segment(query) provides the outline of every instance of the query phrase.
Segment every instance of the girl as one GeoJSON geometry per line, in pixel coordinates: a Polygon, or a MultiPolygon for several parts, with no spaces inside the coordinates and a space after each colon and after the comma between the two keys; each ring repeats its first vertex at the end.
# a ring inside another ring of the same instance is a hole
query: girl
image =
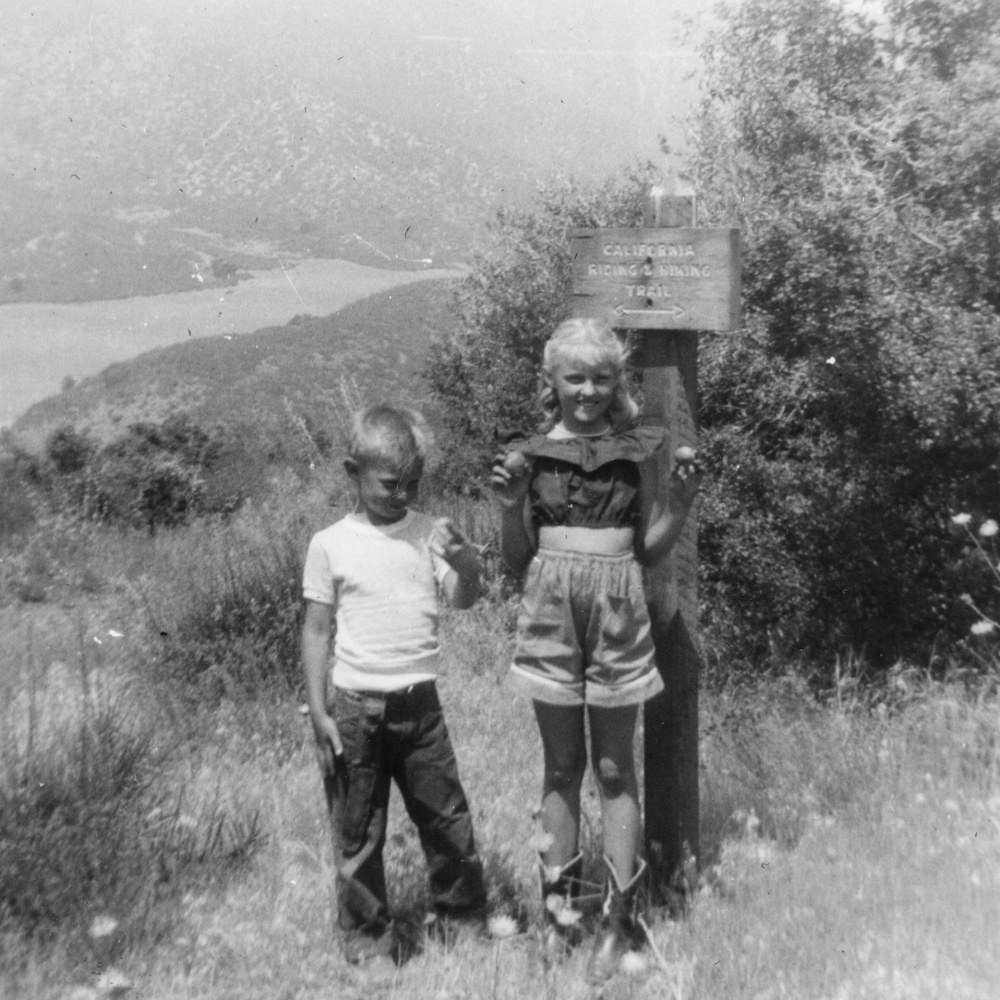
{"type": "Polygon", "coordinates": [[[501,551],[512,571],[526,573],[510,682],[533,701],[544,750],[542,821],[549,845],[541,857],[546,923],[543,948],[549,960],[579,940],[579,915],[572,903],[579,892],[582,855],[578,849],[581,786],[586,766],[584,711],[589,713],[593,767],[600,800],[607,881],[601,927],[586,972],[591,983],[611,977],[623,952],[635,941],[635,896],[646,863],[637,861],[641,826],[633,743],[639,705],[664,688],[656,667],[639,562],[652,565],[671,551],[692,505],[701,477],[692,460],[677,464],[665,498],[659,497],[651,458],[664,442],[664,429],[637,425],[639,407],[628,391],[625,348],[610,328],[595,319],[572,319],[560,324],[544,348],[540,403],[546,415],[537,435],[507,436],[490,478],[501,507],[501,551]]]}

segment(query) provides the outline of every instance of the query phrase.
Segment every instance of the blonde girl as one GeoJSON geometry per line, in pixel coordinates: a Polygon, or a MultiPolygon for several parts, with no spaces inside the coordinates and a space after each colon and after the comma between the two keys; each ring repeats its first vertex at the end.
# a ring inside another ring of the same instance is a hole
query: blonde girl
{"type": "Polygon", "coordinates": [[[650,458],[664,445],[664,429],[638,425],[639,408],[628,389],[625,347],[609,327],[596,319],[571,319],[557,328],[544,348],[540,400],[544,416],[537,434],[507,436],[490,477],[501,508],[501,549],[506,563],[525,578],[510,684],[532,700],[543,747],[542,823],[549,845],[540,857],[546,922],[543,940],[546,956],[553,960],[579,940],[579,914],[574,905],[580,886],[580,794],[587,761],[584,714],[589,715],[593,769],[600,800],[607,881],[601,925],[588,966],[588,980],[601,983],[613,974],[624,951],[638,943],[634,922],[636,896],[645,865],[639,858],[641,823],[633,744],[639,706],[664,688],[655,664],[640,564],[653,565],[671,551],[694,500],[701,477],[695,465],[679,464],[661,497],[650,458]]]}

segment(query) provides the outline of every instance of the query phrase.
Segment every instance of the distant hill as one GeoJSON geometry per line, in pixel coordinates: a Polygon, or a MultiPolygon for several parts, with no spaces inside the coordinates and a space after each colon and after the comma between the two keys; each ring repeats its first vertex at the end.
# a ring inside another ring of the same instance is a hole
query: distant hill
{"type": "Polygon", "coordinates": [[[604,15],[592,9],[585,37],[594,41],[595,53],[550,50],[553,38],[564,45],[581,36],[581,26],[556,22],[524,0],[502,6],[429,0],[408,4],[372,0],[365,12],[343,0],[272,2],[177,0],[169,4],[93,2],[52,11],[40,4],[6,12],[0,108],[5,140],[0,145],[0,302],[116,298],[192,288],[193,282],[224,283],[237,267],[265,266],[278,250],[392,266],[430,259],[438,266],[465,260],[498,206],[522,203],[557,163],[581,177],[603,176],[612,165],[632,159],[634,125],[623,122],[621,107],[649,107],[648,146],[665,127],[662,101],[674,99],[680,111],[692,90],[690,57],[599,53],[604,15]],[[518,18],[548,18],[534,48],[501,47],[518,18]]]}
{"type": "Polygon", "coordinates": [[[31,407],[11,428],[15,439],[34,451],[54,428],[68,423],[104,442],[122,433],[129,424],[141,421],[159,422],[174,413],[188,413],[199,425],[250,429],[263,440],[294,432],[300,420],[331,435],[341,430],[352,407],[386,399],[422,408],[434,417],[422,374],[429,342],[457,325],[450,306],[453,282],[428,280],[402,286],[358,302],[327,318],[298,316],[283,327],[266,328],[251,334],[205,338],[157,350],[109,367],[99,374],[31,407]]]}

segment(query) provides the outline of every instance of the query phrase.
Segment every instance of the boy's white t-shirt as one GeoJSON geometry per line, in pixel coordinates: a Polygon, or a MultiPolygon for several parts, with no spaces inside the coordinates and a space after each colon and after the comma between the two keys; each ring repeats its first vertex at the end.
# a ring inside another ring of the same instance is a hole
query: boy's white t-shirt
{"type": "Polygon", "coordinates": [[[428,543],[435,521],[427,515],[409,509],[401,521],[381,526],[372,525],[363,514],[350,514],[313,536],[307,552],[303,577],[304,598],[334,606],[336,626],[334,643],[332,681],[338,687],[356,690],[395,691],[436,677],[440,649],[438,635],[438,589],[451,567],[430,551],[428,543]]]}

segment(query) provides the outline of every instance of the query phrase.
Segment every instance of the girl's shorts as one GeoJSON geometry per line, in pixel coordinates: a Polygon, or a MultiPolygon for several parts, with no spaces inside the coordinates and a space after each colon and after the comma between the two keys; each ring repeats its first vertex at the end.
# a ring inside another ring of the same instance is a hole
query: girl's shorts
{"type": "Polygon", "coordinates": [[[571,706],[587,705],[610,708],[642,703],[663,690],[663,683],[656,666],[641,569],[631,553],[606,556],[540,548],[530,565],[525,580],[509,683],[519,692],[544,703],[571,706]]]}

